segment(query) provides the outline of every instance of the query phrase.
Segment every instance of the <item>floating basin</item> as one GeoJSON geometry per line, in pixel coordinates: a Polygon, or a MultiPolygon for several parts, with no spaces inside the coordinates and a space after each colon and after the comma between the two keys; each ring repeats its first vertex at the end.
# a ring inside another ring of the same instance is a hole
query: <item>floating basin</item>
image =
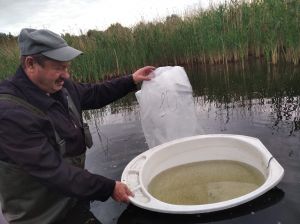
{"type": "Polygon", "coordinates": [[[213,134],[211,135],[202,135],[178,139],[152,148],[134,158],[125,168],[122,175],[121,181],[126,184],[135,195],[134,197],[130,197],[130,202],[137,206],[148,210],[165,213],[187,214],[191,214],[211,212],[230,208],[244,203],[254,199],[263,194],[278,184],[284,175],[284,169],[265,147],[259,139],[241,135],[213,134]],[[242,162],[252,166],[259,170],[265,176],[265,182],[255,190],[247,194],[225,201],[215,203],[196,205],[176,205],[163,202],[155,198],[148,192],[147,188],[152,179],[161,172],[173,167],[195,162],[206,161],[210,160],[226,160],[242,162]]]}

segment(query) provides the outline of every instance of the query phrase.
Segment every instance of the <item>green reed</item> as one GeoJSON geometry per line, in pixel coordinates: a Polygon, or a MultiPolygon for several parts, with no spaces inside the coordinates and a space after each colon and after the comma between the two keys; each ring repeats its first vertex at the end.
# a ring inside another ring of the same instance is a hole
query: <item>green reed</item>
{"type": "Polygon", "coordinates": [[[8,35],[10,36],[0,36],[0,80],[4,79],[7,75],[12,74],[14,73],[19,63],[19,53],[16,40],[12,36],[8,35]]]}
{"type": "MultiPolygon", "coordinates": [[[[142,22],[131,28],[123,27],[119,24],[114,24],[104,31],[91,30],[84,34],[77,36],[67,34],[63,35],[70,45],[83,51],[84,55],[76,58],[72,65],[72,71],[75,79],[83,81],[95,81],[132,72],[137,68],[147,64],[156,66],[175,65],[212,64],[225,64],[228,70],[228,63],[240,62],[243,68],[250,57],[262,59],[269,64],[276,64],[280,61],[297,65],[300,61],[300,0],[229,0],[224,5],[213,6],[207,10],[196,9],[187,15],[180,17],[176,15],[169,16],[164,20],[146,23],[142,22]]],[[[18,63],[18,57],[16,39],[2,39],[0,41],[0,78],[13,71],[18,63]]]]}

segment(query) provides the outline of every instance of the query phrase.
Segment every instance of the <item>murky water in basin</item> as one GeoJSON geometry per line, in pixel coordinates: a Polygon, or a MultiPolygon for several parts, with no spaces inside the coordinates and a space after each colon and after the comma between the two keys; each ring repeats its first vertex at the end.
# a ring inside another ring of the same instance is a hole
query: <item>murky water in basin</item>
{"type": "Polygon", "coordinates": [[[215,160],[211,161],[205,161],[187,164],[171,168],[160,173],[152,179],[148,187],[148,191],[156,198],[164,202],[172,204],[191,205],[195,205],[220,202],[238,197],[246,194],[256,189],[264,183],[265,179],[262,173],[255,168],[247,164],[235,161],[221,160],[215,160]]]}

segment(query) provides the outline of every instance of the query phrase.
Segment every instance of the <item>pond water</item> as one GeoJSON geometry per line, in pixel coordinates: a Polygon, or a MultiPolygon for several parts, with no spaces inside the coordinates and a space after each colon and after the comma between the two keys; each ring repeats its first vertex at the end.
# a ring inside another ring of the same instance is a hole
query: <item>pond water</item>
{"type": "MultiPolygon", "coordinates": [[[[119,204],[110,199],[106,202],[93,202],[92,210],[98,219],[105,224],[116,223],[124,224],[139,223],[214,223],[272,223],[276,224],[297,223],[300,218],[300,109],[299,105],[300,99],[300,69],[285,65],[280,65],[271,67],[256,61],[245,65],[245,71],[239,65],[219,66],[195,66],[191,68],[185,68],[193,88],[194,94],[194,100],[197,112],[198,124],[205,134],[215,134],[219,133],[247,135],[259,138],[262,142],[285,169],[285,175],[282,181],[276,187],[260,197],[243,205],[222,211],[212,213],[193,215],[185,215],[163,214],[149,211],[130,205],[119,204]]],[[[91,125],[94,142],[93,148],[88,151],[86,168],[93,172],[112,178],[120,179],[123,169],[134,157],[148,149],[145,140],[140,122],[139,107],[133,94],[100,110],[85,112],[85,117],[91,125]]]]}

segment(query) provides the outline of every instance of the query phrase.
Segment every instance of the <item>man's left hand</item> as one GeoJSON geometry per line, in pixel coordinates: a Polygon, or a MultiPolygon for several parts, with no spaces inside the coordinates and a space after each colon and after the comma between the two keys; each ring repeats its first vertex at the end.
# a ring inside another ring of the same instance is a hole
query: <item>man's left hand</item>
{"type": "Polygon", "coordinates": [[[143,81],[147,81],[152,79],[149,76],[149,74],[156,68],[152,66],[146,66],[142,68],[141,68],[134,72],[132,76],[133,76],[133,81],[134,79],[135,84],[137,84],[143,81]]]}

